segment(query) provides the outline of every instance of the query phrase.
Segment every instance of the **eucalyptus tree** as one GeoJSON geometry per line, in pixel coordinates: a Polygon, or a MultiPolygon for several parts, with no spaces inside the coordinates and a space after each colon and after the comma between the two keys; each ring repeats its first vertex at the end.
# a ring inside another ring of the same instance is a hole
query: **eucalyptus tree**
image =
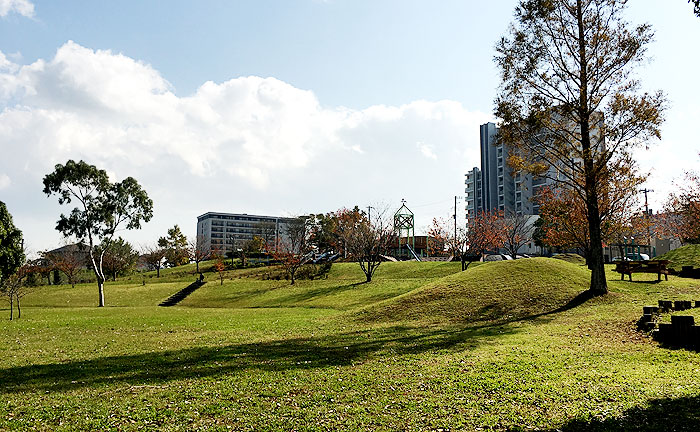
{"type": "Polygon", "coordinates": [[[103,258],[108,248],[98,245],[108,246],[118,230],[140,229],[142,222],[148,222],[152,217],[153,202],[135,179],[130,176],[120,182],[111,183],[105,171],[83,161],[76,162],[70,159],[65,165],[57,164],[54,171],[43,178],[44,192],[48,196],[57,195],[59,204],[70,204],[75,200],[77,205],[68,216],[61,214],[56,226],[57,230],[67,237],[73,236],[87,245],[91,265],[97,280],[100,307],[104,307],[104,283],[106,279],[103,267],[103,258]]]}
{"type": "Polygon", "coordinates": [[[496,114],[502,121],[499,140],[513,149],[509,161],[514,168],[547,178],[573,191],[584,202],[590,242],[591,293],[597,295],[607,293],[602,245],[600,203],[612,173],[630,169],[633,164],[632,151],[652,138],[659,138],[665,103],[663,92],[643,93],[633,71],[644,61],[647,47],[654,37],[648,24],[632,26],[623,17],[627,0],[521,0],[515,10],[515,20],[506,36],[498,42],[495,60],[501,72],[501,83],[496,101],[496,114]]]}

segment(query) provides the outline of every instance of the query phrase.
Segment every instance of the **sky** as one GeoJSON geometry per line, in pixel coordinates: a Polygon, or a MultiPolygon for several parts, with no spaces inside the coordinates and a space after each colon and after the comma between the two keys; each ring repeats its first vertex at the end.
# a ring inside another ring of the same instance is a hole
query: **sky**
{"type": "MultiPolygon", "coordinates": [[[[493,62],[495,42],[507,31],[517,1],[417,0],[369,0],[131,1],[109,2],[77,1],[0,0],[0,201],[5,202],[31,251],[53,248],[65,241],[54,228],[59,215],[72,209],[43,194],[42,178],[57,164],[80,159],[107,171],[113,181],[134,176],[154,201],[154,218],[140,230],[119,233],[137,246],[151,244],[177,223],[188,237],[195,234],[197,216],[210,211],[287,216],[331,211],[344,207],[371,206],[393,212],[404,198],[416,216],[417,232],[425,232],[434,217],[451,218],[455,197],[464,195],[464,174],[479,163],[479,124],[498,120],[491,114],[500,76],[493,62]]],[[[695,44],[700,38],[700,21],[685,0],[633,0],[626,15],[632,23],[651,23],[657,35],[649,50],[650,61],[637,72],[644,90],[663,90],[670,99],[661,139],[636,153],[641,168],[649,172],[650,206],[657,209],[684,170],[700,168],[700,143],[696,125],[700,116],[700,91],[697,79],[700,61],[695,44]]]]}

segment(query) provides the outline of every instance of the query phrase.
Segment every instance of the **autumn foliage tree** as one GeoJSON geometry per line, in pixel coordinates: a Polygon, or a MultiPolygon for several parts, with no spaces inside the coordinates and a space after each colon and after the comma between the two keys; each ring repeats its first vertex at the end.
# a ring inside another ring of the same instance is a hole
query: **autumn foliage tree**
{"type": "Polygon", "coordinates": [[[30,282],[36,274],[36,264],[30,261],[23,264],[11,275],[0,283],[0,294],[6,298],[10,306],[10,320],[14,320],[14,315],[13,310],[16,305],[17,311],[17,319],[21,318],[21,299],[30,293],[37,289],[37,284],[30,282]]]}
{"type": "Polygon", "coordinates": [[[659,225],[658,229],[661,234],[680,239],[682,243],[700,243],[700,175],[695,172],[687,172],[683,181],[674,183],[675,189],[669,196],[664,207],[664,213],[659,216],[659,225]]]}
{"type": "Polygon", "coordinates": [[[368,216],[356,206],[351,209],[343,208],[336,211],[323,214],[311,215],[309,222],[310,243],[320,251],[327,251],[332,250],[344,257],[348,257],[347,244],[348,238],[355,228],[368,216]]]}
{"type": "Polygon", "coordinates": [[[164,262],[167,252],[167,250],[155,244],[142,247],[142,258],[146,265],[149,270],[154,270],[157,272],[155,277],[160,278],[160,270],[163,266],[164,262]]]}
{"type": "Polygon", "coordinates": [[[74,287],[77,281],[80,270],[86,267],[87,263],[87,246],[79,243],[74,245],[69,245],[56,252],[45,252],[41,254],[43,259],[49,263],[51,268],[56,269],[65,275],[69,283],[74,287]]]}
{"type": "Polygon", "coordinates": [[[371,282],[375,272],[383,260],[383,256],[389,253],[391,245],[395,237],[393,226],[381,211],[376,211],[372,220],[362,212],[352,212],[346,213],[347,217],[343,217],[342,228],[342,237],[349,256],[358,263],[365,276],[367,283],[371,282]]]}
{"type": "Polygon", "coordinates": [[[308,259],[307,255],[310,251],[309,235],[306,217],[297,217],[287,222],[282,237],[279,241],[276,250],[273,254],[274,259],[277,260],[284,269],[290,279],[290,284],[294,286],[296,272],[305,264],[308,259]]]}
{"type": "Polygon", "coordinates": [[[503,212],[499,211],[493,211],[489,212],[481,211],[467,219],[466,241],[469,254],[481,257],[488,252],[496,250],[504,246],[504,237],[502,219],[503,221],[503,212]]]}
{"type": "Polygon", "coordinates": [[[627,0],[521,0],[515,11],[515,21],[508,34],[497,45],[496,61],[501,73],[501,85],[496,101],[496,115],[502,119],[499,140],[513,149],[509,162],[514,168],[547,178],[572,189],[585,203],[589,243],[590,292],[595,295],[605,294],[607,290],[603,254],[602,224],[600,212],[603,185],[620,164],[624,164],[635,148],[652,138],[659,138],[665,102],[662,92],[651,94],[641,92],[633,73],[635,67],[644,61],[647,45],[653,40],[653,32],[648,24],[633,27],[622,18],[627,0]]]}
{"type": "Polygon", "coordinates": [[[223,256],[219,251],[213,251],[212,254],[212,258],[214,259],[213,268],[218,274],[220,279],[220,285],[223,285],[224,274],[226,267],[223,256]]]}
{"type": "MultiPolygon", "coordinates": [[[[634,163],[630,159],[624,164],[620,164],[615,172],[608,174],[607,182],[599,184],[599,212],[601,223],[601,241],[608,243],[621,243],[624,237],[631,237],[633,233],[644,234],[649,232],[649,219],[640,215],[642,211],[638,197],[639,189],[647,177],[638,174],[634,163]]],[[[576,248],[581,250],[586,262],[590,264],[591,250],[590,231],[588,225],[587,207],[584,199],[575,189],[564,187],[547,187],[541,189],[535,199],[540,206],[539,211],[541,220],[540,225],[544,235],[541,241],[548,247],[559,248],[576,248]]]]}
{"type": "Polygon", "coordinates": [[[534,230],[529,215],[510,211],[505,213],[497,222],[497,230],[502,237],[502,244],[504,249],[510,254],[513,259],[517,259],[517,253],[520,248],[532,240],[532,234],[534,230]]]}
{"type": "Polygon", "coordinates": [[[190,259],[195,262],[196,266],[196,272],[199,273],[200,272],[199,265],[202,262],[207,260],[211,258],[211,248],[207,246],[204,236],[198,235],[197,237],[188,241],[190,259]]]}
{"type": "Polygon", "coordinates": [[[462,267],[462,271],[466,270],[469,264],[468,241],[467,227],[457,226],[455,232],[455,226],[454,221],[450,221],[443,218],[434,218],[431,226],[428,231],[428,248],[431,254],[440,254],[446,251],[456,260],[460,260],[462,267]]]}

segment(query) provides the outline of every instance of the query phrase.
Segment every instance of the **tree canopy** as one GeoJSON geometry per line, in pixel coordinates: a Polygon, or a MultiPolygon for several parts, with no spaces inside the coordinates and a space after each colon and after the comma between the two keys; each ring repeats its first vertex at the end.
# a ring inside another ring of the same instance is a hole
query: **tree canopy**
{"type": "Polygon", "coordinates": [[[165,256],[166,264],[170,267],[174,267],[186,264],[189,262],[190,253],[187,239],[177,224],[167,230],[167,236],[158,238],[158,246],[165,250],[165,256]]]}
{"type": "Polygon", "coordinates": [[[670,194],[664,207],[664,213],[657,217],[658,224],[657,229],[661,235],[665,235],[677,238],[683,243],[700,243],[700,174],[691,171],[686,173],[683,181],[675,182],[675,190],[670,194]]]}
{"type": "Polygon", "coordinates": [[[23,264],[25,257],[22,242],[22,232],[14,226],[12,217],[7,208],[4,202],[0,201],[0,285],[7,278],[11,276],[23,264]]]}
{"type": "Polygon", "coordinates": [[[70,204],[75,200],[77,205],[68,216],[61,214],[56,226],[57,230],[67,237],[72,236],[87,244],[92,267],[97,279],[99,299],[99,306],[104,306],[104,287],[105,275],[103,269],[103,258],[107,248],[97,249],[98,244],[109,244],[118,229],[139,229],[142,222],[147,222],[152,218],[153,202],[134,178],[128,177],[121,182],[111,183],[106,172],[81,160],[77,162],[70,160],[64,165],[57,164],[54,171],[43,178],[44,192],[47,196],[57,195],[59,204],[70,204]]]}
{"type": "Polygon", "coordinates": [[[632,72],[645,60],[646,48],[653,38],[653,32],[648,24],[632,26],[622,18],[627,0],[521,0],[515,12],[515,23],[497,45],[496,62],[501,72],[501,84],[496,101],[496,115],[502,119],[499,140],[512,148],[509,162],[513,167],[550,180],[576,193],[585,205],[585,213],[590,244],[591,293],[602,294],[607,292],[602,248],[600,202],[612,174],[630,165],[632,150],[652,138],[659,138],[666,98],[661,92],[643,93],[632,72]]]}

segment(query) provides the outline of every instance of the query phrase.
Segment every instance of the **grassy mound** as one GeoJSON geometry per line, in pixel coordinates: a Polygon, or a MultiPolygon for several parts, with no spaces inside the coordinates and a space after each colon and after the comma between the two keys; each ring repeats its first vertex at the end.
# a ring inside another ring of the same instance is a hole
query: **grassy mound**
{"type": "Polygon", "coordinates": [[[551,258],[553,258],[565,261],[571,263],[579,265],[585,265],[585,257],[584,259],[581,255],[574,253],[562,253],[556,255],[551,258]]]}
{"type": "Polygon", "coordinates": [[[398,297],[359,311],[358,316],[361,321],[371,321],[384,322],[406,320],[460,323],[484,323],[505,322],[548,313],[563,307],[588,288],[589,274],[585,268],[562,260],[542,258],[487,263],[470,270],[445,277],[398,297]]]}
{"type": "MultiPolygon", "coordinates": [[[[324,279],[308,280],[299,280],[292,286],[288,280],[265,280],[258,275],[239,270],[228,272],[222,285],[216,275],[205,274],[208,283],[179,304],[186,307],[269,308],[303,307],[348,310],[373,304],[411,291],[428,283],[459,271],[460,264],[456,262],[389,262],[380,264],[370,284],[364,283],[365,277],[357,263],[335,263],[324,279]]],[[[272,268],[271,272],[281,272],[272,268]]]]}
{"type": "Polygon", "coordinates": [[[669,267],[677,271],[681,270],[683,266],[692,266],[696,268],[700,268],[700,244],[694,244],[690,245],[687,245],[671,251],[654,259],[661,260],[669,260],[670,262],[669,267]]]}

